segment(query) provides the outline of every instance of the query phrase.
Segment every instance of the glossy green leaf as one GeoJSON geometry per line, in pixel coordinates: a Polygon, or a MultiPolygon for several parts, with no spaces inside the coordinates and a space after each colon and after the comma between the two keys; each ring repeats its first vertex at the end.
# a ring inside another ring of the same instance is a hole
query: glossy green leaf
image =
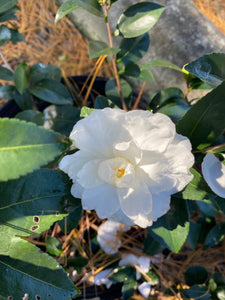
{"type": "Polygon", "coordinates": [[[80,113],[80,117],[84,118],[85,117],[89,116],[90,114],[94,109],[92,108],[88,108],[90,107],[83,106],[81,109],[80,113]]]}
{"type": "Polygon", "coordinates": [[[88,12],[98,16],[103,16],[103,13],[100,4],[95,0],[68,0],[62,4],[58,10],[55,19],[55,23],[56,23],[63,17],[68,14],[72,11],[80,7],[88,11],[88,12]]]}
{"type": "Polygon", "coordinates": [[[217,288],[215,292],[216,292],[217,299],[215,300],[219,299],[217,300],[225,300],[225,285],[223,286],[221,286],[217,288]]]}
{"type": "Polygon", "coordinates": [[[15,86],[18,92],[22,95],[28,86],[28,67],[26,63],[20,63],[16,68],[16,69],[14,73],[13,79],[14,79],[15,86]]]}
{"type": "Polygon", "coordinates": [[[63,251],[59,248],[61,248],[61,244],[58,239],[55,239],[57,238],[51,236],[47,236],[45,241],[46,245],[46,249],[48,253],[54,256],[59,256],[63,251]]]}
{"type": "Polygon", "coordinates": [[[183,299],[195,299],[208,300],[210,299],[210,295],[208,289],[209,288],[205,285],[195,285],[188,289],[183,289],[182,292],[183,299]]]}
{"type": "Polygon", "coordinates": [[[162,252],[165,248],[165,246],[163,245],[152,236],[148,230],[147,235],[144,241],[144,247],[143,252],[149,255],[153,256],[157,254],[162,253],[162,252]]]}
{"type": "Polygon", "coordinates": [[[126,65],[130,62],[136,63],[138,61],[142,58],[143,58],[146,53],[148,50],[150,43],[149,33],[146,33],[142,35],[134,38],[123,39],[120,45],[120,51],[117,55],[117,63],[121,63],[121,62],[126,65]]]}
{"type": "Polygon", "coordinates": [[[0,79],[12,81],[13,79],[13,72],[10,70],[4,67],[0,66],[0,79]]]}
{"type": "Polygon", "coordinates": [[[18,42],[26,41],[25,40],[25,39],[22,34],[17,31],[19,30],[16,30],[10,29],[11,37],[10,39],[14,45],[15,44],[18,42]]]}
{"type": "Polygon", "coordinates": [[[164,10],[164,7],[155,3],[145,2],[141,2],[143,3],[138,3],[131,6],[120,16],[117,26],[117,28],[122,36],[126,38],[131,38],[139,36],[145,33],[151,29],[155,24],[158,20],[164,10]]]}
{"type": "Polygon", "coordinates": [[[189,110],[177,124],[177,132],[189,138],[191,142],[194,149],[198,148],[201,149],[206,147],[210,145],[218,139],[223,133],[225,129],[225,121],[224,117],[225,103],[224,99],[225,85],[225,81],[223,83],[205,96],[201,99],[194,105],[189,110]]]}
{"type": "Polygon", "coordinates": [[[149,62],[144,65],[144,68],[159,67],[163,67],[172,69],[182,72],[182,69],[180,68],[174,64],[168,61],[162,60],[153,60],[149,62]]]}
{"type": "Polygon", "coordinates": [[[129,277],[125,277],[124,282],[122,288],[122,294],[123,300],[130,300],[137,288],[137,282],[136,278],[134,274],[130,274],[130,276],[129,277]]]}
{"type": "Polygon", "coordinates": [[[201,57],[187,65],[184,66],[185,70],[196,76],[207,83],[208,84],[214,87],[215,87],[222,83],[225,79],[225,53],[210,53],[212,54],[205,55],[201,57]]]}
{"type": "Polygon", "coordinates": [[[11,39],[11,33],[7,26],[3,25],[1,25],[0,28],[0,46],[2,46],[6,43],[11,39]]]}
{"type": "Polygon", "coordinates": [[[71,143],[69,139],[57,133],[47,130],[32,123],[28,123],[15,119],[2,118],[0,121],[0,163],[0,181],[5,181],[11,179],[17,178],[39,168],[52,160],[59,155],[69,147],[71,143]]]}
{"type": "Polygon", "coordinates": [[[176,123],[177,123],[182,116],[190,109],[190,106],[182,99],[167,104],[158,109],[157,108],[157,112],[162,113],[168,116],[176,123]]]}
{"type": "Polygon", "coordinates": [[[91,59],[99,57],[105,55],[110,55],[118,53],[119,49],[117,48],[111,48],[105,43],[101,41],[90,41],[88,45],[89,53],[89,58],[91,59]]]}
{"type": "Polygon", "coordinates": [[[2,13],[13,7],[18,1],[19,0],[0,0],[0,13],[2,13]]]}
{"type": "Polygon", "coordinates": [[[205,283],[208,278],[208,273],[206,269],[204,267],[200,266],[190,266],[186,271],[184,275],[185,283],[190,286],[196,285],[197,284],[201,284],[205,283]]]}
{"type": "Polygon", "coordinates": [[[193,222],[191,220],[190,225],[189,235],[188,233],[187,241],[191,248],[194,250],[198,242],[200,234],[201,229],[201,225],[193,222]]]}
{"type": "MultiPolygon", "coordinates": [[[[69,233],[75,228],[76,228],[81,218],[82,214],[82,207],[80,203],[80,200],[76,199],[74,199],[74,207],[70,212],[70,213],[65,219],[58,222],[58,224],[64,233],[69,233]]],[[[76,268],[76,265],[75,266],[76,268]]]]}
{"type": "Polygon", "coordinates": [[[46,129],[50,129],[60,133],[64,135],[69,136],[70,132],[72,131],[73,127],[80,118],[80,109],[74,106],[66,105],[49,105],[44,111],[44,126],[46,129]]]}
{"type": "Polygon", "coordinates": [[[147,229],[153,237],[172,251],[176,253],[178,252],[186,240],[189,232],[189,226],[190,226],[188,213],[185,201],[181,201],[178,199],[172,198],[171,203],[170,209],[167,214],[158,219],[152,226],[147,229]]]}
{"type": "Polygon", "coordinates": [[[15,118],[29,122],[35,123],[37,125],[42,126],[44,122],[44,117],[42,113],[38,111],[32,110],[26,110],[19,113],[15,116],[15,118]]]}
{"type": "Polygon", "coordinates": [[[43,80],[44,79],[53,79],[57,81],[60,81],[61,79],[61,70],[57,66],[51,65],[45,65],[41,63],[39,63],[32,66],[31,65],[30,72],[30,81],[31,85],[33,85],[39,81],[43,80]]]}
{"type": "MultiPolygon", "coordinates": [[[[105,93],[107,97],[108,98],[119,107],[121,108],[122,106],[120,98],[120,96],[115,79],[110,79],[106,82],[105,89],[105,93]]],[[[127,105],[128,107],[132,98],[132,89],[129,83],[124,79],[120,79],[120,82],[122,94],[127,105]]]]}
{"type": "Polygon", "coordinates": [[[102,109],[106,107],[116,108],[120,108],[114,104],[111,100],[104,96],[100,95],[95,99],[95,101],[94,108],[97,109],[102,109]]]}
{"type": "Polygon", "coordinates": [[[27,89],[22,93],[24,94],[20,94],[18,91],[15,91],[14,95],[14,99],[16,103],[20,108],[22,110],[32,109],[33,107],[32,99],[28,89],[27,89]]]}
{"type": "Polygon", "coordinates": [[[7,85],[3,86],[0,86],[0,98],[6,99],[9,100],[14,98],[15,86],[11,85],[7,85]]]}
{"type": "Polygon", "coordinates": [[[168,87],[170,88],[166,88],[158,92],[153,95],[152,100],[149,106],[149,108],[154,110],[155,109],[171,102],[174,102],[178,100],[184,100],[185,96],[182,90],[178,88],[172,87],[168,87]]]}
{"type": "Polygon", "coordinates": [[[150,69],[147,69],[140,65],[139,66],[140,70],[140,74],[138,78],[138,79],[143,80],[149,82],[154,82],[155,78],[154,80],[154,76],[150,69]]]}
{"type": "Polygon", "coordinates": [[[138,65],[134,63],[131,62],[131,63],[126,64],[124,69],[120,69],[119,74],[119,75],[123,74],[121,75],[128,76],[138,78],[140,75],[141,71],[138,65]]]}
{"type": "Polygon", "coordinates": [[[72,106],[73,101],[71,96],[66,86],[59,82],[53,79],[44,79],[40,81],[39,81],[32,86],[30,90],[31,93],[38,98],[47,102],[59,105],[71,104],[72,106]]]}
{"type": "Polygon", "coordinates": [[[15,20],[17,19],[15,14],[18,9],[16,8],[11,8],[13,9],[9,9],[3,13],[4,12],[0,13],[0,22],[5,22],[11,20],[15,20]]]}
{"type": "Polygon", "coordinates": [[[62,172],[45,169],[41,169],[19,179],[0,183],[1,200],[0,205],[0,278],[2,284],[0,286],[0,294],[5,300],[9,295],[16,299],[22,299],[25,293],[34,299],[37,294],[42,299],[67,299],[77,294],[67,275],[58,263],[47,255],[43,253],[32,244],[21,238],[44,231],[50,227],[53,223],[68,215],[68,210],[73,204],[73,199],[70,195],[70,190],[71,184],[67,176],[62,172]]]}
{"type": "Polygon", "coordinates": [[[223,222],[218,224],[217,224],[209,231],[207,236],[206,237],[204,244],[205,247],[208,248],[212,247],[216,245],[223,240],[225,233],[225,222],[223,222]]]}

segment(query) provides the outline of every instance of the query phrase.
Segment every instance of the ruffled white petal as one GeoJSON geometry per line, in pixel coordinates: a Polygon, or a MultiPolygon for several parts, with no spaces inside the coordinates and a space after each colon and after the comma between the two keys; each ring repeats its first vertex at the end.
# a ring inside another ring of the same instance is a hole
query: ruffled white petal
{"type": "Polygon", "coordinates": [[[89,210],[96,210],[97,213],[99,217],[103,219],[109,217],[117,211],[119,206],[119,202],[117,194],[117,190],[115,186],[107,184],[103,184],[96,187],[88,189],[85,189],[82,195],[82,205],[84,209],[89,210]]]}
{"type": "Polygon", "coordinates": [[[113,221],[108,220],[104,223],[98,228],[98,232],[97,239],[101,247],[104,251],[105,253],[109,254],[113,254],[117,253],[118,250],[121,245],[121,233],[129,230],[129,226],[113,221]]]}
{"type": "Polygon", "coordinates": [[[78,171],[77,176],[77,182],[84,188],[92,188],[98,185],[103,184],[103,180],[98,176],[98,172],[99,164],[100,164],[102,160],[98,159],[99,160],[91,160],[84,164],[80,171],[78,171]]]}
{"type": "Polygon", "coordinates": [[[205,180],[214,193],[215,193],[221,197],[225,198],[225,166],[215,155],[211,153],[207,153],[203,160],[202,166],[202,170],[203,176],[205,180]]]}
{"type": "Polygon", "coordinates": [[[126,114],[126,118],[123,125],[129,132],[139,147],[144,150],[160,152],[161,153],[166,149],[169,143],[173,140],[175,133],[175,126],[170,118],[160,113],[154,114],[149,111],[133,110],[126,114]]]}
{"type": "Polygon", "coordinates": [[[138,290],[143,297],[148,298],[151,290],[151,286],[150,283],[146,282],[144,282],[138,286],[138,290]]]}

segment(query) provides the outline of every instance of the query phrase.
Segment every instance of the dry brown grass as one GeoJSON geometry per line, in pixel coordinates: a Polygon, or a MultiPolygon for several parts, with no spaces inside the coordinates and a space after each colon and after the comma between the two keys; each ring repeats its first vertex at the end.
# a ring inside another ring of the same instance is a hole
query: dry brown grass
{"type": "Polygon", "coordinates": [[[225,34],[225,1],[223,0],[193,0],[193,2],[195,5],[200,11],[203,14],[223,33],[225,34]]]}
{"type": "MultiPolygon", "coordinates": [[[[20,32],[25,38],[26,42],[21,42],[14,45],[12,43],[8,43],[2,47],[2,51],[5,57],[11,66],[15,68],[18,63],[24,61],[31,65],[36,63],[51,64],[59,66],[64,71],[67,76],[74,75],[88,74],[95,64],[96,60],[90,60],[88,56],[88,42],[74,26],[74,25],[69,19],[65,18],[59,21],[57,25],[54,24],[54,18],[58,8],[57,7],[54,0],[46,0],[32,1],[20,0],[19,3],[20,10],[17,14],[18,20],[17,24],[20,32]]],[[[111,76],[111,67],[105,62],[98,75],[109,77],[111,76]]]]}

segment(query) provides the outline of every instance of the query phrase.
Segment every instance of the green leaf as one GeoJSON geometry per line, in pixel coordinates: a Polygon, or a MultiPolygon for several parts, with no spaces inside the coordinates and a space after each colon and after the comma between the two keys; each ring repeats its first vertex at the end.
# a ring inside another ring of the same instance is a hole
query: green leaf
{"type": "Polygon", "coordinates": [[[143,252],[149,255],[153,256],[157,254],[162,253],[162,252],[165,248],[166,247],[159,242],[151,235],[149,231],[148,230],[147,235],[144,241],[144,247],[143,252]]]}
{"type": "Polygon", "coordinates": [[[149,62],[144,65],[144,68],[159,67],[164,67],[176,70],[182,72],[182,69],[180,68],[174,64],[168,61],[162,60],[153,60],[149,62]]]}
{"type": "Polygon", "coordinates": [[[218,86],[221,82],[225,80],[225,53],[210,53],[212,54],[205,55],[201,57],[187,65],[184,66],[185,70],[189,72],[204,81],[208,84],[214,87],[218,86]]]}
{"type": "Polygon", "coordinates": [[[16,68],[15,72],[13,77],[16,88],[18,92],[22,95],[28,86],[28,67],[26,63],[20,63],[16,68]]]}
{"type": "Polygon", "coordinates": [[[26,40],[25,39],[22,34],[19,33],[18,30],[16,30],[10,29],[11,37],[10,39],[14,45],[15,44],[18,42],[22,42],[26,40]]]}
{"type": "Polygon", "coordinates": [[[221,300],[225,300],[225,285],[223,286],[221,286],[216,289],[216,293],[217,299],[221,300]]]}
{"type": "Polygon", "coordinates": [[[73,205],[73,199],[70,194],[71,183],[66,175],[62,172],[45,169],[41,169],[19,179],[0,183],[0,192],[1,196],[0,209],[0,277],[1,283],[0,287],[0,294],[5,300],[9,295],[16,299],[22,299],[25,293],[34,299],[37,294],[42,299],[66,299],[75,296],[76,292],[66,273],[58,263],[47,255],[43,253],[32,244],[21,238],[44,231],[50,227],[55,222],[60,220],[68,214],[67,210],[73,205]]]}
{"type": "Polygon", "coordinates": [[[191,220],[190,224],[190,228],[189,233],[187,239],[188,244],[189,244],[192,249],[196,249],[195,248],[198,242],[200,234],[201,229],[201,225],[193,222],[191,220]]]}
{"type": "Polygon", "coordinates": [[[176,253],[178,252],[186,240],[187,236],[188,236],[190,223],[189,222],[189,218],[185,201],[181,201],[178,199],[172,198],[171,203],[171,207],[167,214],[158,219],[152,226],[147,229],[153,237],[172,251],[176,253]]]}
{"type": "Polygon", "coordinates": [[[182,292],[183,299],[195,299],[208,300],[210,299],[210,295],[208,291],[208,287],[204,285],[195,285],[188,289],[183,289],[182,292]]]}
{"type": "Polygon", "coordinates": [[[204,244],[205,247],[208,248],[212,247],[216,245],[223,240],[225,233],[225,222],[223,222],[218,224],[217,224],[209,231],[207,236],[206,237],[204,244]]]}
{"type": "Polygon", "coordinates": [[[119,266],[115,269],[114,269],[113,273],[108,277],[109,279],[110,280],[115,283],[122,283],[126,280],[131,276],[134,277],[135,275],[135,271],[134,267],[128,266],[119,266]]]}
{"type": "Polygon", "coordinates": [[[15,116],[15,118],[29,122],[35,123],[37,125],[42,126],[44,122],[44,117],[42,113],[38,111],[30,110],[26,110],[19,113],[15,116]]]}
{"type": "Polygon", "coordinates": [[[18,12],[18,8],[12,8],[14,9],[10,9],[2,13],[0,13],[0,22],[5,22],[11,20],[16,20],[17,18],[15,14],[17,10],[18,12]]]}
{"type": "Polygon", "coordinates": [[[53,79],[44,79],[42,80],[37,82],[31,87],[30,92],[35,96],[38,98],[47,102],[59,105],[72,104],[73,101],[71,96],[66,86],[59,82],[53,79]]]}
{"type": "Polygon", "coordinates": [[[80,118],[80,109],[74,106],[68,105],[59,105],[61,106],[53,105],[49,105],[44,111],[44,120],[45,118],[44,127],[47,129],[51,129],[60,133],[64,135],[69,136],[70,132],[72,131],[73,127],[75,124],[80,118]]]}
{"type": "Polygon", "coordinates": [[[132,77],[139,78],[141,71],[138,65],[134,63],[131,62],[131,63],[126,64],[124,69],[119,69],[121,70],[117,73],[120,75],[128,76],[132,77]]]}
{"type": "Polygon", "coordinates": [[[166,88],[158,92],[153,95],[152,100],[149,106],[150,109],[155,109],[169,103],[169,102],[173,102],[179,100],[184,99],[185,96],[182,90],[178,88],[172,87],[168,87],[170,88],[166,88]]]}
{"type": "Polygon", "coordinates": [[[114,104],[111,100],[104,96],[100,95],[95,99],[94,108],[97,109],[102,109],[106,107],[116,108],[120,108],[114,104]]]}
{"type": "Polygon", "coordinates": [[[174,102],[169,103],[165,105],[158,109],[157,108],[157,112],[162,113],[168,116],[176,123],[177,123],[184,114],[189,110],[190,106],[182,99],[174,102]]]}
{"type": "Polygon", "coordinates": [[[139,66],[140,70],[140,74],[138,78],[138,79],[143,80],[149,82],[154,82],[154,80],[155,80],[152,72],[148,69],[146,69],[140,65],[139,66]]]}
{"type": "MultiPolygon", "coordinates": [[[[106,82],[105,89],[105,93],[107,97],[108,98],[119,107],[122,108],[121,99],[120,101],[120,96],[115,79],[110,79],[106,82]]],[[[124,79],[120,79],[121,91],[127,106],[129,106],[130,103],[132,98],[132,89],[129,83],[124,79]]]]}
{"type": "Polygon", "coordinates": [[[15,119],[2,118],[0,121],[0,133],[1,131],[0,140],[0,181],[17,178],[39,168],[52,160],[59,155],[69,147],[71,143],[69,139],[61,135],[37,126],[32,123],[28,123],[15,119]]]}
{"type": "Polygon", "coordinates": [[[208,273],[206,269],[204,267],[200,266],[192,266],[187,269],[184,275],[185,283],[190,286],[192,286],[198,284],[204,284],[208,278],[208,273]]]}
{"type": "Polygon", "coordinates": [[[151,29],[155,24],[158,20],[164,10],[164,7],[154,3],[144,2],[142,3],[138,3],[129,7],[120,17],[117,26],[117,28],[122,36],[126,38],[131,38],[139,36],[145,33],[151,29]]]}
{"type": "Polygon", "coordinates": [[[83,106],[81,109],[80,113],[80,117],[83,118],[89,116],[90,114],[94,109],[92,108],[88,108],[90,107],[83,106]]]}
{"type": "Polygon", "coordinates": [[[58,10],[55,19],[55,23],[56,23],[62,18],[66,15],[70,13],[72,11],[80,7],[88,11],[88,12],[98,16],[103,16],[103,13],[100,4],[95,0],[68,0],[62,4],[58,10]]]}
{"type": "Polygon", "coordinates": [[[19,0],[0,0],[0,13],[2,13],[13,7],[18,1],[19,0]]]}
{"type": "Polygon", "coordinates": [[[177,124],[177,132],[189,138],[191,142],[194,149],[201,149],[206,147],[210,145],[218,139],[223,133],[225,129],[225,121],[223,112],[225,109],[224,93],[225,91],[225,81],[223,83],[205,96],[201,99],[194,105],[187,112],[181,119],[177,124]]]}
{"type": "Polygon", "coordinates": [[[88,259],[85,258],[80,256],[77,256],[73,258],[68,258],[67,262],[67,266],[70,267],[70,266],[74,267],[77,272],[80,273],[81,273],[81,272],[84,266],[85,267],[88,263],[88,259]]]}
{"type": "Polygon", "coordinates": [[[14,98],[15,86],[11,85],[7,85],[3,86],[0,86],[0,98],[6,99],[9,100],[14,98]]]}
{"type": "Polygon", "coordinates": [[[81,218],[82,214],[82,207],[79,199],[74,199],[74,203],[73,208],[74,206],[73,210],[71,210],[70,214],[65,219],[58,222],[58,224],[64,233],[68,233],[72,231],[75,227],[76,228],[81,218]]]}
{"type": "Polygon", "coordinates": [[[13,72],[10,70],[1,66],[0,67],[0,79],[5,80],[12,81],[13,79],[13,72]]]}
{"type": "Polygon", "coordinates": [[[41,63],[39,63],[32,66],[31,65],[30,72],[30,81],[31,85],[33,85],[39,81],[43,80],[44,79],[53,79],[57,81],[60,81],[61,79],[61,70],[57,66],[51,65],[45,65],[41,63]]]}
{"type": "Polygon", "coordinates": [[[120,48],[111,48],[105,43],[101,41],[90,41],[88,45],[89,54],[89,58],[91,59],[99,57],[105,55],[110,55],[118,53],[119,49],[120,48]]]}
{"type": "Polygon", "coordinates": [[[59,248],[61,248],[61,244],[58,239],[54,238],[56,237],[47,236],[45,241],[46,243],[46,249],[48,253],[54,256],[59,256],[63,251],[59,248]]]}
{"type": "Polygon", "coordinates": [[[134,274],[130,274],[132,275],[127,278],[125,278],[124,283],[122,287],[122,298],[123,300],[127,300],[131,299],[131,298],[136,290],[137,288],[137,283],[136,278],[134,274]]]}
{"type": "Polygon", "coordinates": [[[146,33],[142,35],[134,38],[123,39],[120,45],[120,49],[121,49],[119,53],[117,53],[117,62],[118,64],[122,62],[125,65],[131,62],[135,63],[145,56],[150,44],[150,40],[149,35],[150,34],[146,33]]]}
{"type": "Polygon", "coordinates": [[[7,26],[3,25],[1,25],[0,28],[0,46],[2,46],[6,43],[11,39],[11,33],[7,26]]]}
{"type": "Polygon", "coordinates": [[[22,110],[32,109],[33,107],[31,96],[28,89],[26,89],[23,93],[23,94],[18,93],[18,91],[15,91],[14,95],[14,99],[16,103],[20,108],[22,110]]]}

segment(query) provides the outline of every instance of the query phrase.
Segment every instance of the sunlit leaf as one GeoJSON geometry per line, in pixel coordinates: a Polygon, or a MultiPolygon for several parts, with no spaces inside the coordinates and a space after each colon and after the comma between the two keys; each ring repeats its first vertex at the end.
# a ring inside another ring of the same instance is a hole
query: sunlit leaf
{"type": "Polygon", "coordinates": [[[13,77],[16,88],[18,92],[22,95],[23,93],[26,89],[28,85],[28,67],[26,63],[22,63],[18,65],[14,73],[14,75],[13,77]]]}
{"type": "Polygon", "coordinates": [[[69,147],[71,143],[68,138],[52,131],[49,131],[32,123],[28,123],[15,119],[1,118],[0,123],[0,181],[17,178],[39,168],[52,160],[59,155],[69,147]]]}
{"type": "Polygon", "coordinates": [[[18,1],[19,0],[0,0],[0,13],[2,13],[13,7],[18,1]]]}
{"type": "Polygon", "coordinates": [[[161,15],[164,10],[164,7],[156,3],[142,2],[143,3],[138,3],[131,6],[120,16],[117,26],[117,28],[119,32],[123,37],[127,38],[131,38],[139,36],[145,33],[151,29],[155,24],[161,15]]]}
{"type": "Polygon", "coordinates": [[[90,41],[88,45],[89,52],[89,56],[91,59],[99,57],[99,56],[108,55],[116,54],[119,50],[118,48],[111,48],[105,43],[101,41],[90,41]]]}

